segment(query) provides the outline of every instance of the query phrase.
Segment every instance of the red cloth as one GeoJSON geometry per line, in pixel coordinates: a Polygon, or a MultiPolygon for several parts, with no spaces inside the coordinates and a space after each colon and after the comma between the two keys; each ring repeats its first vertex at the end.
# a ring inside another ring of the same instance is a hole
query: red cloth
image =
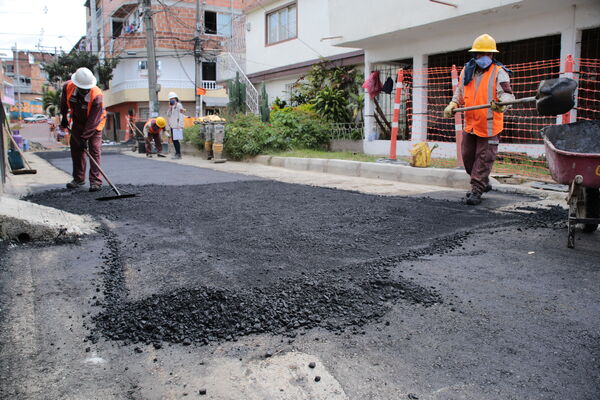
{"type": "Polygon", "coordinates": [[[378,71],[372,71],[369,76],[363,84],[362,87],[366,89],[371,99],[375,97],[381,92],[382,88],[382,84],[381,84],[378,71]]]}
{"type": "MultiPolygon", "coordinates": [[[[86,172],[87,156],[82,149],[81,146],[82,141],[79,133],[72,133],[70,141],[70,146],[73,169],[73,179],[79,182],[84,182],[86,172]]],[[[90,154],[99,165],[101,164],[101,155],[102,133],[96,130],[96,134],[88,139],[88,149],[90,154]]],[[[89,178],[90,185],[94,184],[101,185],[102,183],[102,178],[99,169],[92,163],[90,163],[89,178]]]]}

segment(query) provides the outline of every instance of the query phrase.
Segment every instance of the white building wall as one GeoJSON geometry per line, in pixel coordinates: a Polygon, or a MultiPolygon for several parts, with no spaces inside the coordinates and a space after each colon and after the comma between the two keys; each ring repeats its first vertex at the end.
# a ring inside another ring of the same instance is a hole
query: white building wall
{"type": "Polygon", "coordinates": [[[356,49],[335,47],[331,44],[331,40],[320,40],[329,36],[329,20],[327,3],[323,0],[297,0],[297,15],[298,27],[297,32],[298,38],[271,45],[266,45],[266,16],[269,11],[291,2],[288,0],[280,0],[263,7],[259,7],[248,14],[246,18],[246,64],[247,74],[253,73],[328,56],[349,52],[356,49]]]}

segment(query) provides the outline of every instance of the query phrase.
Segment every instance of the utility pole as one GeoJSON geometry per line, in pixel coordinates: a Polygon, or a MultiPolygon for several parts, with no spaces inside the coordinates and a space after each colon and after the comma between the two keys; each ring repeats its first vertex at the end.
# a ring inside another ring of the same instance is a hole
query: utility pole
{"type": "Polygon", "coordinates": [[[15,67],[14,65],[15,77],[17,82],[16,89],[17,87],[18,105],[18,120],[21,121],[22,119],[22,113],[21,90],[21,78],[19,74],[19,63],[20,59],[18,50],[17,45],[17,43],[15,43],[14,52],[15,57],[12,59],[14,59],[15,67]]]}
{"type": "Polygon", "coordinates": [[[196,104],[195,111],[196,117],[201,117],[203,114],[203,108],[202,106],[203,98],[201,94],[199,94],[198,89],[203,89],[202,64],[201,56],[202,56],[201,40],[202,28],[201,7],[200,2],[203,0],[196,0],[196,29],[194,41],[195,78],[195,96],[196,104]]]}
{"type": "Polygon", "coordinates": [[[92,36],[91,41],[91,48],[92,54],[96,55],[98,51],[97,34],[97,19],[96,0],[90,0],[90,13],[91,17],[90,22],[91,32],[92,36]]]}
{"type": "Polygon", "coordinates": [[[148,71],[149,101],[149,107],[150,117],[154,113],[158,114],[159,110],[158,93],[159,89],[157,84],[156,61],[154,38],[154,30],[152,20],[151,0],[143,0],[144,8],[143,14],[144,20],[144,24],[146,28],[147,65],[148,71]]]}

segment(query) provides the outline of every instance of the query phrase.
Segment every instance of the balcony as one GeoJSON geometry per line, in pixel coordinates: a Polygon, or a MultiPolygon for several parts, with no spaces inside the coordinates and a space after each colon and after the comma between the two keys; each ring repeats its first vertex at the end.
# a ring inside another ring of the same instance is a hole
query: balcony
{"type": "Polygon", "coordinates": [[[222,85],[218,85],[216,81],[203,81],[202,84],[202,88],[209,90],[216,90],[221,89],[224,87],[222,85]]]}

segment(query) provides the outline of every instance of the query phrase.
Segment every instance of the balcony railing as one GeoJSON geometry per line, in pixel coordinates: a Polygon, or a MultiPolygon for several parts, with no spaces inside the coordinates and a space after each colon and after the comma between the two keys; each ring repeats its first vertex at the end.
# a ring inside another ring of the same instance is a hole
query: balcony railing
{"type": "Polygon", "coordinates": [[[209,90],[214,90],[221,89],[224,87],[221,85],[219,85],[215,82],[217,81],[203,81],[202,84],[202,88],[209,90]]]}

